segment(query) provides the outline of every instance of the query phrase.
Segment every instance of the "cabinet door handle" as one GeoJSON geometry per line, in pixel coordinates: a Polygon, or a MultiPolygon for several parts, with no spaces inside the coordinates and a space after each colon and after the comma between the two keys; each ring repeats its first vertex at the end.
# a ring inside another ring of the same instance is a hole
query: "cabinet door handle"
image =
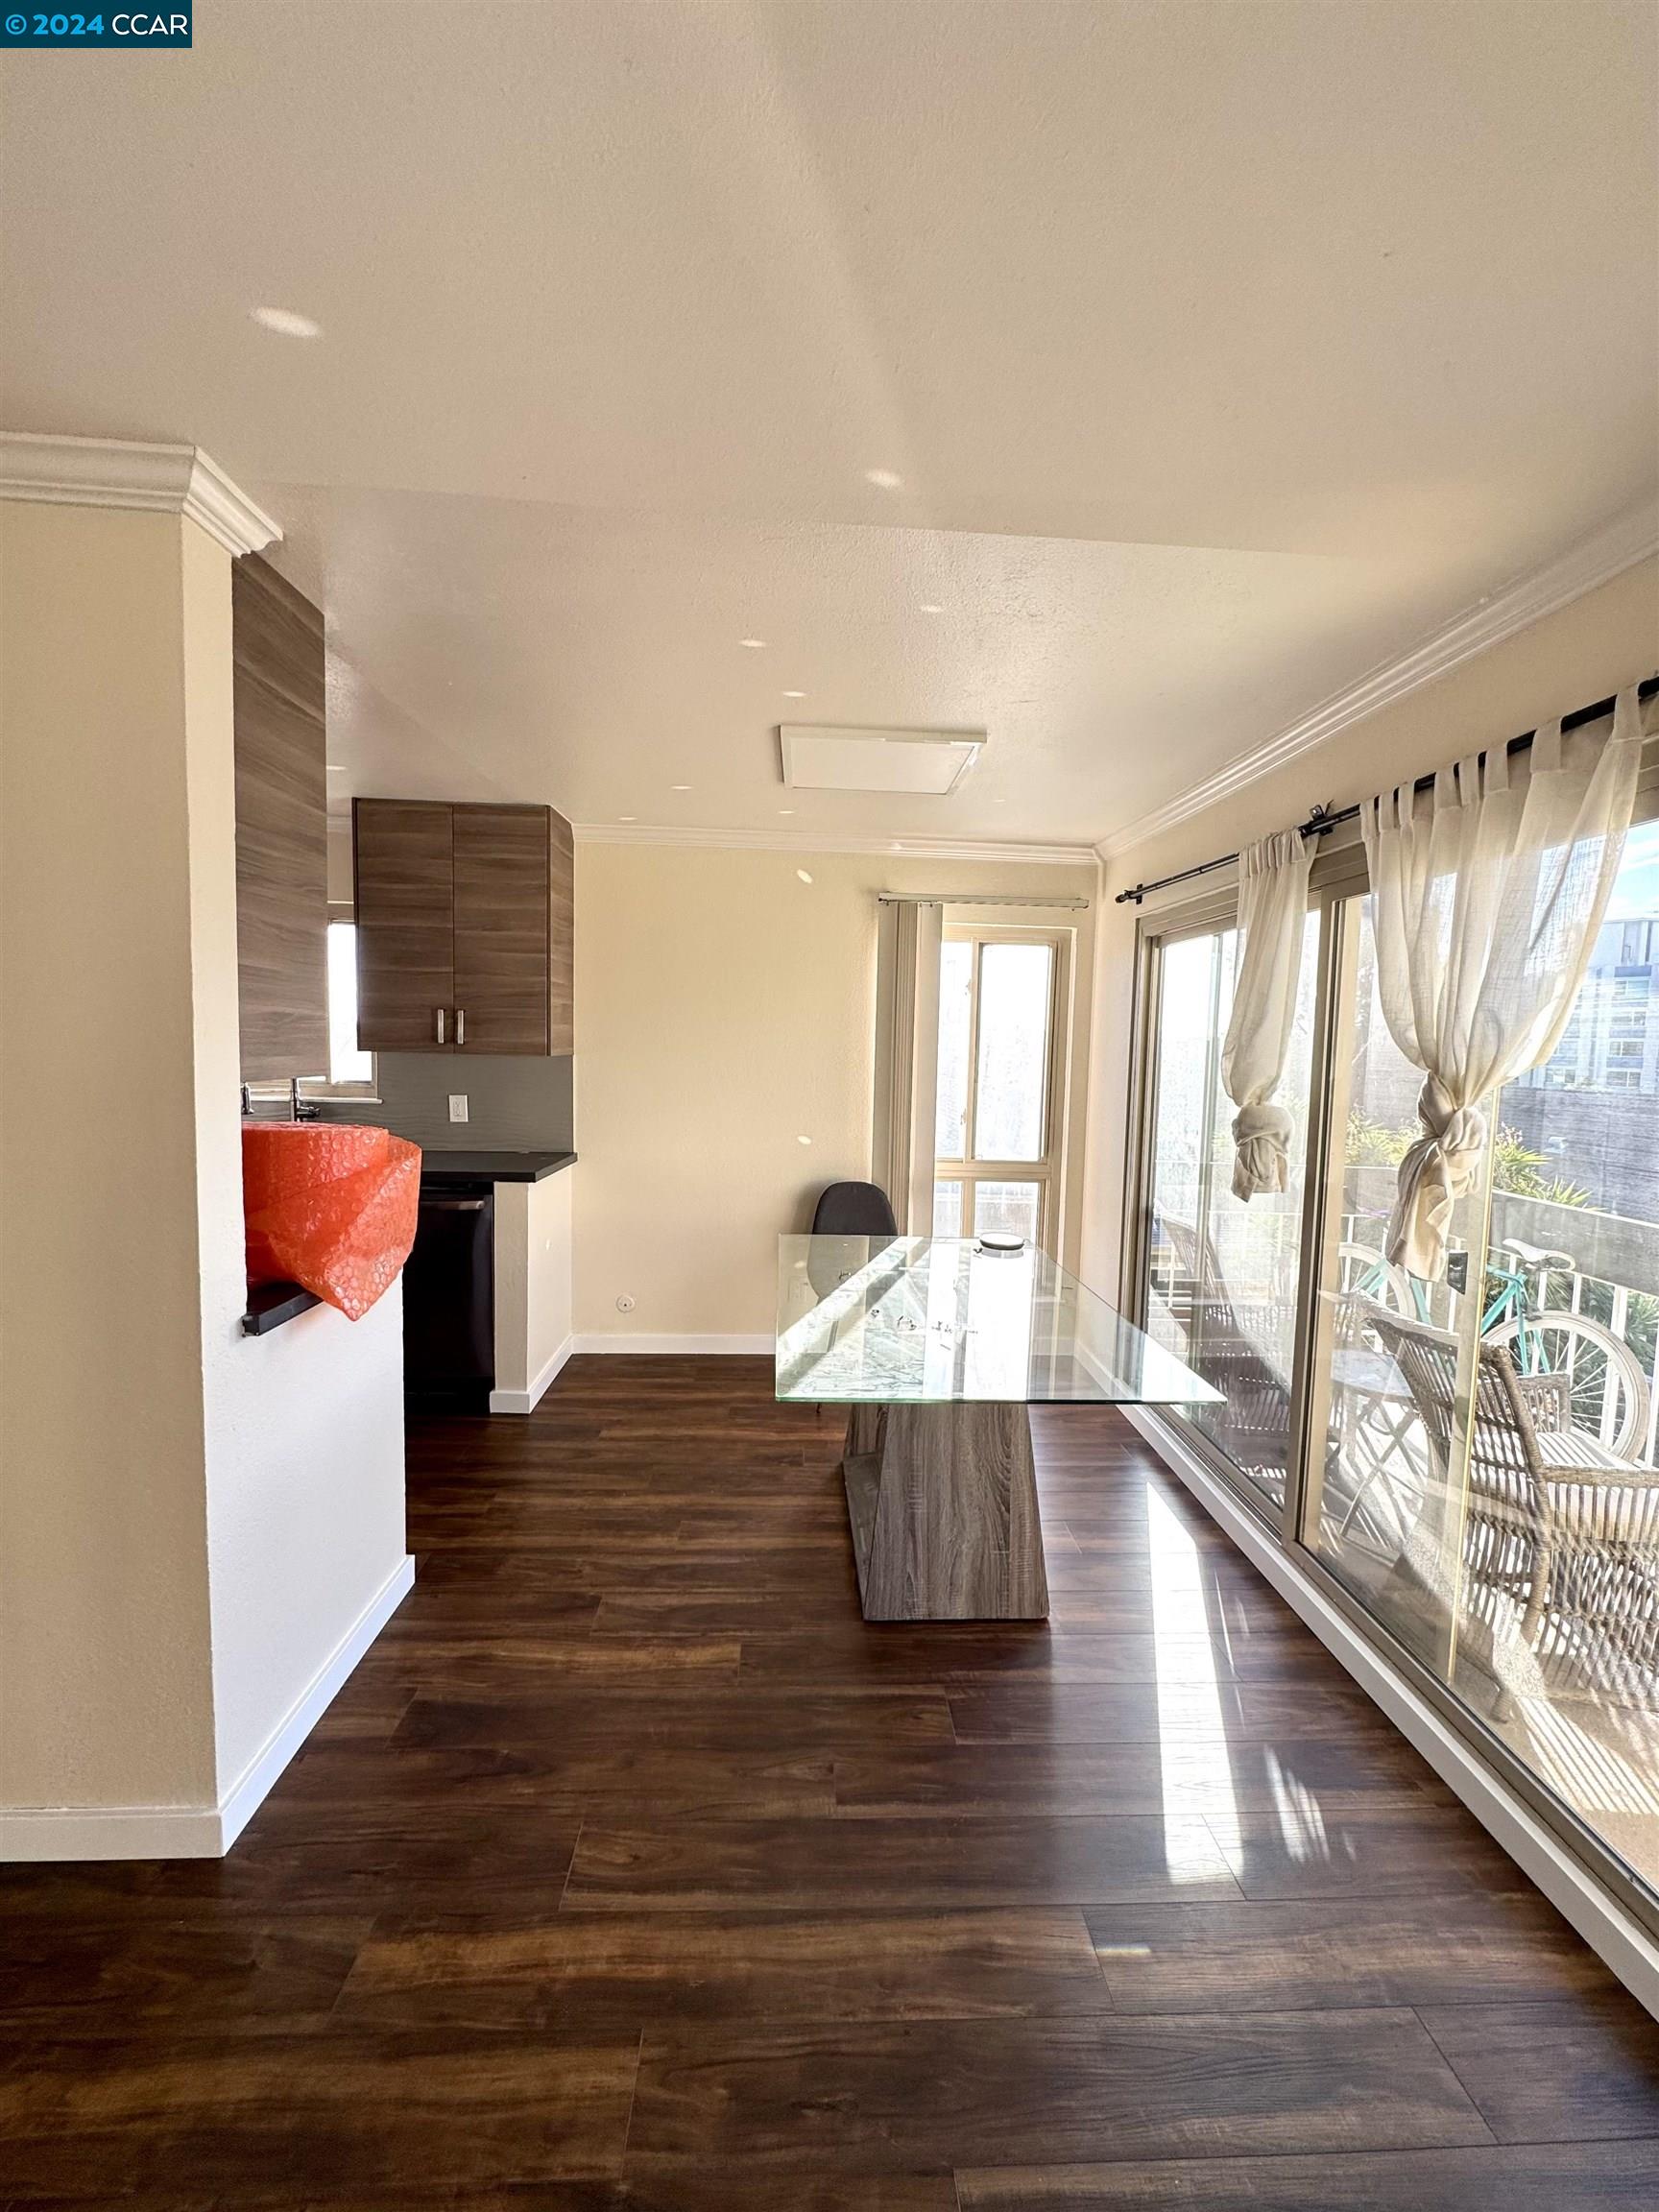
{"type": "Polygon", "coordinates": [[[446,1043],[445,1030],[445,1011],[442,1006],[435,1010],[435,1040],[440,1045],[446,1043]]]}
{"type": "Polygon", "coordinates": [[[465,1045],[466,1021],[466,1012],[464,1008],[457,1008],[455,1019],[455,1041],[457,1047],[465,1045]]]}

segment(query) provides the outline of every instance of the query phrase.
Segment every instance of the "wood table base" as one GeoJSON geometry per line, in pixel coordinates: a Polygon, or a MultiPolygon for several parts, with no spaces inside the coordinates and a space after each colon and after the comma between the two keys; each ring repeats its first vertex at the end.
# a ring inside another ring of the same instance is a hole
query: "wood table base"
{"type": "Polygon", "coordinates": [[[851,1410],[843,1464],[864,1618],[874,1621],[1046,1619],[1048,1597],[1027,1409],[1023,1404],[955,1404],[856,1406],[851,1410]]]}

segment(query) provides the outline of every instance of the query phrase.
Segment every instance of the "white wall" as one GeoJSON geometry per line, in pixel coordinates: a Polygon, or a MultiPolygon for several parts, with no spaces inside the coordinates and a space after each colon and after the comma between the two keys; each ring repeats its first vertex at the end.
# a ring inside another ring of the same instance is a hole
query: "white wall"
{"type": "Polygon", "coordinates": [[[257,1339],[224,1331],[217,1351],[210,1345],[209,1516],[214,1710],[219,1798],[228,1804],[347,1640],[401,1593],[406,1579],[400,1282],[358,1322],[324,1306],[257,1339]]]}
{"type": "Polygon", "coordinates": [[[186,595],[185,672],[198,728],[212,733],[189,753],[203,1379],[206,1419],[209,1565],[217,1774],[220,1799],[229,1799],[346,1638],[404,1570],[402,1359],[400,1286],[357,1323],[327,1308],[308,1313],[267,1337],[248,1338],[239,1328],[246,1298],[239,1126],[234,788],[228,561],[200,531],[186,532],[184,553],[195,583],[186,595]]]}
{"type": "Polygon", "coordinates": [[[330,1663],[403,1570],[400,1352],[395,1299],[358,1326],[327,1313],[266,1339],[244,1338],[228,554],[181,517],[4,503],[3,925],[0,1201],[0,1845],[16,1856],[212,1849],[223,1808],[262,1749],[281,1745],[330,1663]]]}
{"type": "Polygon", "coordinates": [[[493,1412],[528,1413],[545,1390],[572,1349],[573,1302],[572,1190],[577,1168],[567,1167],[534,1183],[498,1183],[494,1188],[495,1386],[490,1402],[493,1412]]]}
{"type": "MultiPolygon", "coordinates": [[[[778,1234],[806,1227],[813,1199],[827,1181],[871,1175],[878,892],[935,893],[965,902],[984,894],[1092,898],[1094,871],[1044,865],[583,842],[576,868],[576,1327],[579,1343],[594,1337],[772,1339],[778,1234]]],[[[1085,1106],[1093,913],[1049,912],[1043,921],[1077,928],[1077,1051],[1070,1119],[1079,1158],[1085,1106]]],[[[1074,1235],[1081,1223],[1080,1175],[1070,1192],[1074,1235]]]]}
{"type": "Polygon", "coordinates": [[[1158,838],[1113,855],[1105,871],[1097,937],[1083,1274],[1093,1288],[1118,1301],[1137,911],[1113,902],[1117,890],[1196,864],[1306,818],[1315,803],[1340,807],[1495,743],[1654,673],[1659,661],[1659,562],[1648,560],[1507,639],[1158,838]]]}

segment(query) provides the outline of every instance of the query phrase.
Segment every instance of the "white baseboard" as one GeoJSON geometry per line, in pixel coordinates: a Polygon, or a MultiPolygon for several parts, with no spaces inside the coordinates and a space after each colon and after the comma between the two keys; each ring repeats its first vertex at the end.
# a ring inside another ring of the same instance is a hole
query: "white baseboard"
{"type": "Polygon", "coordinates": [[[573,1349],[581,1354],[730,1356],[734,1355],[772,1355],[777,1345],[774,1334],[653,1334],[609,1332],[575,1336],[573,1349]]]}
{"type": "Polygon", "coordinates": [[[1149,1407],[1123,1406],[1126,1418],[1236,1544],[1521,1868],[1647,2010],[1659,2017],[1659,1944],[1577,1861],[1551,1830],[1342,1613],[1312,1585],[1248,1509],[1186,1444],[1178,1431],[1149,1407]]]}
{"type": "Polygon", "coordinates": [[[491,1414],[527,1414],[532,1411],[576,1348],[577,1341],[573,1334],[567,1334],[532,1382],[527,1391],[517,1391],[493,1388],[488,1401],[491,1414]]]}
{"type": "Polygon", "coordinates": [[[416,1559],[406,1553],[374,1593],[219,1804],[222,1853],[228,1851],[389,1619],[415,1584],[416,1559]]]}
{"type": "Polygon", "coordinates": [[[170,1806],[94,1809],[41,1807],[0,1812],[0,1862],[70,1862],[115,1859],[211,1858],[225,1856],[385,1623],[415,1583],[415,1559],[407,1554],[379,1587],[217,1806],[170,1806]]]}

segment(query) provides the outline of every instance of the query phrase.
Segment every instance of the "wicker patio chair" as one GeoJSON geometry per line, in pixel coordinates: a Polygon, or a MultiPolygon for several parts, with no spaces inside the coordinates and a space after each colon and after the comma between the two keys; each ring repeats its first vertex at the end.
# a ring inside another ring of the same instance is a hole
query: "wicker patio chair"
{"type": "MultiPolygon", "coordinates": [[[[1565,1376],[1520,1377],[1505,1349],[1483,1343],[1479,1348],[1464,1525],[1464,1569],[1478,1583],[1509,1593],[1521,1607],[1520,1637],[1533,1647],[1546,1622],[1556,1648],[1581,1657],[1584,1633],[1601,1638],[1616,1658],[1649,1674],[1659,1664],[1659,1469],[1631,1462],[1572,1425],[1570,1390],[1565,1376]]],[[[1456,1406],[1458,1338],[1372,1304],[1364,1319],[1404,1375],[1440,1470],[1450,1468],[1459,1439],[1456,1406]]]]}
{"type": "Polygon", "coordinates": [[[1208,1417],[1219,1443],[1243,1470],[1281,1492],[1286,1477],[1290,1405],[1287,1382],[1261,1352],[1248,1325],[1252,1319],[1268,1338],[1283,1333],[1294,1310],[1263,1301],[1251,1304],[1241,1313],[1225,1280],[1209,1235],[1178,1217],[1164,1215],[1160,1223],[1179,1269],[1170,1299],[1171,1310],[1189,1332],[1188,1358],[1224,1397],[1225,1410],[1208,1417]]]}

